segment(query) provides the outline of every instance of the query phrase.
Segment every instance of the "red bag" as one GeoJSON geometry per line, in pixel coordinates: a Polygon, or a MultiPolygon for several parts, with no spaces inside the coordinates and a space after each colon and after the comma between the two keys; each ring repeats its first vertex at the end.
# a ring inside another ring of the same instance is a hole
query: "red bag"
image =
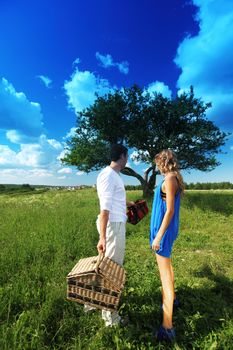
{"type": "Polygon", "coordinates": [[[128,207],[127,215],[128,217],[128,222],[134,225],[136,224],[143,219],[144,216],[148,214],[148,209],[147,204],[145,200],[137,200],[134,205],[128,207]]]}

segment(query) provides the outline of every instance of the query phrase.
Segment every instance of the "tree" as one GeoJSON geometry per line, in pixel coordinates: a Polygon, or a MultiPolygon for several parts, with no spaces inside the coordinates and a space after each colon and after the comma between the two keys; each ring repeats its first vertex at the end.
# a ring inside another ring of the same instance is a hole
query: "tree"
{"type": "Polygon", "coordinates": [[[123,143],[130,148],[137,151],[133,159],[148,164],[148,168],[142,176],[131,168],[127,167],[121,172],[127,175],[135,177],[139,180],[142,186],[144,196],[152,195],[156,180],[157,171],[154,162],[154,156],[163,149],[169,148],[174,150],[178,157],[181,169],[197,169],[203,171],[210,171],[220,164],[214,156],[221,152],[220,146],[224,145],[228,134],[223,132],[211,121],[206,118],[206,110],[211,107],[211,103],[205,103],[200,99],[195,98],[193,88],[172,99],[164,97],[160,94],[150,95],[135,85],[133,87],[122,90],[117,90],[102,97],[97,97],[94,104],[77,114],[77,128],[75,134],[67,144],[66,154],[62,161],[69,165],[75,165],[80,170],[87,172],[100,169],[109,163],[108,153],[112,143],[123,143]]]}

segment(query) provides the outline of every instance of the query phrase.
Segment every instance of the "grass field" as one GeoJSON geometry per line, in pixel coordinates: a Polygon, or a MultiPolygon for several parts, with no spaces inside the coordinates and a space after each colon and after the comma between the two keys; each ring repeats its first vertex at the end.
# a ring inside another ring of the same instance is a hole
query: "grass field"
{"type": "MultiPolygon", "coordinates": [[[[160,301],[160,283],[154,256],[151,252],[148,245],[149,216],[136,226],[127,225],[127,247],[124,267],[127,272],[127,281],[120,305],[120,313],[124,315],[128,314],[130,322],[127,327],[105,328],[99,312],[84,314],[82,306],[66,300],[66,276],[79,258],[96,255],[97,232],[95,222],[98,211],[98,200],[94,189],[71,191],[50,191],[42,193],[0,195],[0,345],[0,350],[27,349],[107,350],[124,349],[152,350],[156,349],[233,349],[233,191],[199,191],[187,191],[182,203],[180,233],[173,250],[173,261],[176,277],[176,291],[182,307],[175,311],[174,322],[177,333],[177,342],[171,346],[156,343],[151,335],[153,328],[159,326],[161,320],[160,301]]],[[[141,191],[130,191],[127,198],[133,200],[141,196],[141,191]]]]}

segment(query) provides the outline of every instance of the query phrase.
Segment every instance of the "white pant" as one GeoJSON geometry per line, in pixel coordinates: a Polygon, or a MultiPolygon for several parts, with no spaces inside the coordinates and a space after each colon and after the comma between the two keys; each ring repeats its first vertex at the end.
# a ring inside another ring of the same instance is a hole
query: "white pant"
{"type": "MultiPolygon", "coordinates": [[[[105,255],[120,265],[123,265],[124,258],[125,252],[125,223],[123,222],[108,222],[106,232],[106,250],[105,255]]],[[[98,232],[100,233],[100,229],[99,216],[96,222],[98,232]]]]}
{"type": "MultiPolygon", "coordinates": [[[[108,222],[106,232],[106,248],[105,255],[120,265],[123,265],[124,258],[125,252],[125,236],[126,226],[124,222],[108,222]]],[[[118,324],[120,320],[120,316],[119,316],[117,311],[112,312],[107,310],[102,310],[102,318],[105,322],[105,326],[111,326],[115,324],[118,324]]],[[[100,234],[100,229],[99,216],[96,222],[98,231],[100,234]]]]}

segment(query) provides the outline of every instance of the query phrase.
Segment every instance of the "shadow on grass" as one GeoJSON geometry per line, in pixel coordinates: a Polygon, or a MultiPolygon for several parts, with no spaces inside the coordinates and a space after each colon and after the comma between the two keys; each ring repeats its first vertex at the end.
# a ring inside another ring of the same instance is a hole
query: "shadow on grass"
{"type": "MultiPolygon", "coordinates": [[[[46,334],[43,341],[45,345],[52,345],[56,348],[62,347],[64,343],[68,344],[72,344],[72,338],[81,337],[80,343],[81,349],[94,349],[94,343],[101,349],[116,349],[116,338],[119,342],[119,349],[128,349],[128,343],[134,349],[176,349],[171,345],[160,345],[152,335],[153,331],[158,328],[162,320],[162,315],[160,307],[161,296],[158,286],[154,284],[149,292],[140,295],[136,295],[134,290],[126,289],[125,294],[121,299],[120,314],[129,316],[129,323],[126,327],[106,328],[101,320],[100,311],[88,315],[83,312],[82,306],[76,306],[72,303],[68,302],[61,298],[55,300],[50,304],[44,317],[44,325],[46,329],[46,334]]],[[[174,311],[174,323],[177,333],[177,345],[182,349],[195,349],[206,348],[204,338],[210,336],[213,332],[218,336],[222,331],[225,323],[233,318],[233,282],[223,275],[213,273],[209,266],[204,266],[202,270],[194,272],[198,278],[208,278],[212,283],[212,287],[194,286],[181,285],[176,292],[181,303],[181,307],[174,311]]],[[[226,349],[230,348],[230,336],[225,338],[226,345],[226,349]]]]}
{"type": "Polygon", "coordinates": [[[222,214],[226,216],[228,216],[232,214],[233,202],[233,197],[232,193],[212,193],[211,190],[208,194],[207,192],[201,193],[202,192],[194,193],[186,193],[182,203],[182,206],[189,209],[194,209],[192,208],[197,207],[203,210],[208,210],[222,214]]]}
{"type": "MultiPolygon", "coordinates": [[[[201,338],[205,337],[212,332],[216,333],[221,332],[226,322],[232,319],[233,315],[233,282],[225,276],[221,274],[214,274],[206,264],[201,271],[195,272],[195,275],[200,278],[207,278],[213,282],[213,287],[196,287],[180,286],[178,292],[182,307],[178,311],[174,318],[177,326],[178,340],[183,343],[182,335],[187,334],[188,344],[185,340],[186,347],[201,338]]],[[[228,345],[230,346],[230,341],[228,345]]]]}
{"type": "MultiPolygon", "coordinates": [[[[181,307],[174,311],[174,323],[177,333],[177,344],[185,349],[191,349],[201,347],[201,341],[213,332],[219,335],[224,328],[224,324],[233,318],[233,282],[223,275],[219,274],[214,274],[208,266],[204,266],[202,270],[195,273],[199,278],[207,278],[213,282],[214,287],[192,287],[183,285],[178,288],[177,295],[181,303],[181,307]]],[[[145,294],[139,297],[135,295],[125,296],[124,301],[126,305],[123,310],[123,314],[126,313],[129,315],[130,323],[124,330],[124,336],[129,342],[133,342],[137,339],[138,348],[145,346],[149,341],[156,346],[157,341],[152,336],[153,329],[159,328],[162,318],[161,310],[159,305],[161,299],[160,292],[151,290],[151,294],[145,294]],[[146,311],[145,306],[149,306],[146,311]]],[[[230,349],[230,334],[225,340],[230,349]]]]}

